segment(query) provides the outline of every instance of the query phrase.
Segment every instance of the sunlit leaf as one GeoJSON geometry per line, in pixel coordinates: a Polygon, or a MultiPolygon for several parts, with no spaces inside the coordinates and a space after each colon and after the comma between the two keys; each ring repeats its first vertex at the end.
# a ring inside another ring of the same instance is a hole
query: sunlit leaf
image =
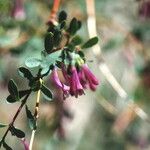
{"type": "Polygon", "coordinates": [[[36,58],[29,58],[25,61],[25,65],[30,68],[38,67],[40,65],[41,61],[40,59],[36,58]]]}

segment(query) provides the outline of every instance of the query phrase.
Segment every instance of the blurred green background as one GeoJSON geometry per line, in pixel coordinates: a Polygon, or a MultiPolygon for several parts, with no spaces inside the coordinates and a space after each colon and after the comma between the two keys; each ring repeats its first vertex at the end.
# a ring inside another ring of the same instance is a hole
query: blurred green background
{"type": "MultiPolygon", "coordinates": [[[[103,74],[98,69],[98,65],[96,59],[93,54],[91,49],[87,49],[85,52],[90,67],[100,81],[100,85],[96,92],[86,91],[86,95],[82,96],[77,99],[69,97],[61,107],[58,100],[60,98],[59,90],[55,95],[55,102],[50,103],[41,98],[40,115],[33,150],[150,150],[150,122],[141,119],[134,113],[132,104],[127,100],[120,98],[116,92],[108,82],[103,74]],[[61,121],[66,138],[60,139],[58,135],[58,127],[61,121]],[[62,117],[59,112],[62,106],[66,112],[66,115],[62,117]]],[[[129,95],[149,116],[150,112],[150,81],[150,0],[95,0],[97,31],[100,40],[99,43],[101,45],[103,58],[117,80],[129,95]]],[[[47,29],[46,23],[54,0],[18,0],[21,4],[19,10],[19,16],[16,12],[16,0],[0,0],[0,122],[9,123],[20,103],[10,105],[6,103],[6,98],[8,94],[7,83],[11,77],[18,83],[19,88],[26,88],[26,82],[18,76],[17,68],[24,64],[25,59],[31,56],[40,57],[41,52],[44,48],[43,41],[45,33],[47,29]]],[[[70,18],[75,17],[81,20],[83,25],[79,32],[85,41],[88,39],[87,19],[86,4],[85,0],[62,0],[60,6],[59,10],[65,10],[68,14],[70,18]]],[[[15,125],[25,131],[27,141],[30,141],[31,131],[28,126],[24,108],[16,122],[15,125]]],[[[21,150],[23,147],[19,139],[8,134],[7,140],[9,144],[15,150],[21,150]]],[[[28,102],[30,109],[34,110],[36,95],[32,95],[28,102]]],[[[47,85],[53,87],[49,77],[46,80],[47,85]]],[[[6,129],[0,129],[0,139],[3,135],[6,129]]]]}

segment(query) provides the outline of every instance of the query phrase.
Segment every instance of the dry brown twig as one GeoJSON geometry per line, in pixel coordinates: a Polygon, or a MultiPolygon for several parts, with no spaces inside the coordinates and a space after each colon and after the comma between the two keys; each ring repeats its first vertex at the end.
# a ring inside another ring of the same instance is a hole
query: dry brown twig
{"type": "MultiPolygon", "coordinates": [[[[93,53],[97,59],[99,67],[99,69],[103,74],[107,80],[118,94],[123,100],[128,99],[131,104],[135,102],[132,101],[134,100],[129,98],[127,93],[118,82],[109,69],[102,57],[101,52],[101,48],[99,44],[98,44],[94,46],[92,50],[93,50],[93,53]]],[[[95,36],[97,36],[96,25],[95,8],[94,0],[86,0],[87,12],[88,16],[87,23],[89,35],[90,39],[91,38],[95,36]]],[[[148,115],[137,105],[135,103],[135,107],[132,107],[137,115],[142,119],[146,121],[149,121],[148,115]]]]}

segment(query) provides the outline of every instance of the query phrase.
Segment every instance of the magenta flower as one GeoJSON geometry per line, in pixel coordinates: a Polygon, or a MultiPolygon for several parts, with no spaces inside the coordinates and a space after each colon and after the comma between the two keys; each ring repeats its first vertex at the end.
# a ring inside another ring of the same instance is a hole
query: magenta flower
{"type": "Polygon", "coordinates": [[[62,89],[64,95],[68,95],[69,93],[70,87],[62,83],[59,78],[58,75],[56,67],[53,69],[52,76],[52,78],[54,82],[58,88],[62,89]]]}
{"type": "Polygon", "coordinates": [[[23,5],[23,1],[21,0],[16,0],[14,4],[14,7],[12,11],[12,17],[13,17],[17,20],[24,20],[25,18],[25,13],[23,5]]]}
{"type": "Polygon", "coordinates": [[[88,84],[91,90],[95,91],[96,89],[96,87],[99,83],[97,79],[94,75],[90,70],[87,65],[88,64],[84,64],[81,68],[80,73],[79,71],[80,77],[79,75],[81,83],[83,87],[86,87],[87,83],[88,84]]]}
{"type": "Polygon", "coordinates": [[[21,140],[21,141],[24,146],[24,150],[29,150],[29,145],[24,138],[22,139],[21,140]]]}
{"type": "Polygon", "coordinates": [[[77,99],[78,95],[80,95],[84,94],[84,91],[79,79],[79,77],[76,69],[73,65],[73,67],[71,67],[71,71],[70,84],[70,93],[71,95],[76,97],[77,99]]]}

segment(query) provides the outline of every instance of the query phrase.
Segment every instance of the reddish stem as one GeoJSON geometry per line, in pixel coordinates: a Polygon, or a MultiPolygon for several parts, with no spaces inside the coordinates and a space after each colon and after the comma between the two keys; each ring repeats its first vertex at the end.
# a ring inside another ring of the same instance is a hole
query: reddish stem
{"type": "Polygon", "coordinates": [[[58,11],[60,3],[60,0],[54,0],[53,6],[50,12],[49,18],[47,24],[50,24],[51,23],[55,25],[57,23],[56,18],[57,15],[56,15],[58,11]]]}

